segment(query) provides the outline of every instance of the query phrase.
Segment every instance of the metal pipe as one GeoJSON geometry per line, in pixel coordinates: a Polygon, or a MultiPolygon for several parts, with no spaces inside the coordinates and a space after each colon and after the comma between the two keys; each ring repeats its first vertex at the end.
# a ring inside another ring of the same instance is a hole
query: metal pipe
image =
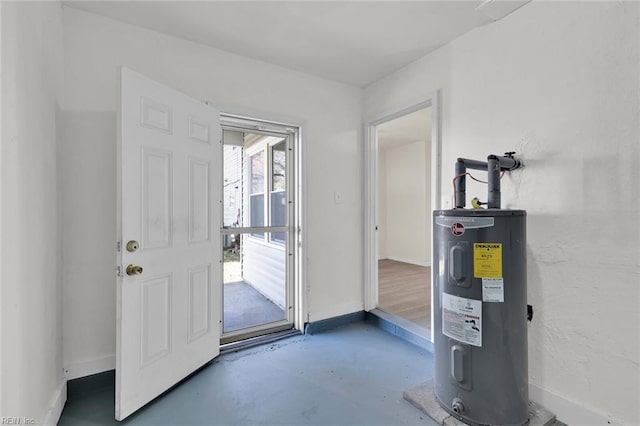
{"type": "Polygon", "coordinates": [[[500,169],[502,171],[509,171],[514,170],[522,166],[522,164],[519,160],[514,158],[510,156],[499,157],[495,156],[499,161],[500,169]]]}
{"type": "Polygon", "coordinates": [[[500,179],[500,171],[511,171],[524,166],[519,160],[512,157],[515,152],[508,152],[503,156],[489,155],[486,162],[462,158],[458,158],[455,167],[455,208],[464,208],[466,203],[466,178],[465,174],[467,169],[482,170],[488,172],[488,200],[487,205],[490,210],[492,208],[499,209],[501,204],[500,179]]]}
{"type": "Polygon", "coordinates": [[[487,207],[490,209],[499,209],[501,204],[500,179],[500,173],[501,169],[500,160],[496,155],[489,155],[487,161],[488,169],[487,167],[488,175],[488,198],[487,207]]]}
{"type": "Polygon", "coordinates": [[[458,158],[457,161],[458,163],[462,163],[464,164],[466,168],[470,169],[481,170],[487,170],[487,164],[486,162],[468,159],[462,158],[458,158]]]}
{"type": "Polygon", "coordinates": [[[462,158],[458,158],[455,167],[455,175],[457,178],[455,184],[455,208],[464,208],[466,204],[466,176],[465,176],[467,168],[477,170],[487,170],[487,163],[480,161],[462,158]]]}
{"type": "Polygon", "coordinates": [[[466,175],[465,177],[466,170],[466,166],[463,159],[458,159],[455,165],[455,176],[457,177],[455,181],[455,208],[464,208],[466,201],[466,175]]]}
{"type": "MultiPolygon", "coordinates": [[[[502,156],[490,155],[490,157],[494,157],[499,160],[500,171],[511,171],[523,166],[522,163],[517,159],[510,156],[502,156]]],[[[461,163],[468,169],[482,170],[487,171],[488,169],[488,162],[481,161],[462,158],[458,158],[456,163],[461,163]]]]}

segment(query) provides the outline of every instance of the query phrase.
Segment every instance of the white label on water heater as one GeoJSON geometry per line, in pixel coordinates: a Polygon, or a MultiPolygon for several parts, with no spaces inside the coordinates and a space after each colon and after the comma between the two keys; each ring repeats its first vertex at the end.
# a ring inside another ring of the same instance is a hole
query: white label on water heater
{"type": "Polygon", "coordinates": [[[443,293],[442,300],[442,330],[443,334],[451,338],[470,345],[482,347],[482,301],[473,299],[469,299],[443,293]]]}
{"type": "Polygon", "coordinates": [[[504,287],[503,278],[482,278],[482,290],[483,302],[504,302],[504,287]]]}

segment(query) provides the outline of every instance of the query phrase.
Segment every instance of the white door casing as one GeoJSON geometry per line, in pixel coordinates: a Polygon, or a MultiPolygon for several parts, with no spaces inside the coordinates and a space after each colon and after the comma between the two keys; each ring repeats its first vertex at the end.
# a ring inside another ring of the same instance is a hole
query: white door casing
{"type": "Polygon", "coordinates": [[[220,227],[221,221],[221,156],[219,110],[153,81],[124,67],[120,74],[120,96],[118,122],[118,228],[117,329],[115,418],[122,420],[219,354],[220,333],[221,257],[220,227]],[[127,275],[127,265],[141,266],[141,275],[127,275]],[[126,246],[129,241],[138,241],[139,248],[131,253],[126,246]]]}
{"type": "MultiPolygon", "coordinates": [[[[431,144],[431,210],[441,210],[441,180],[442,160],[441,121],[441,93],[439,89],[425,97],[369,118],[368,120],[365,144],[365,197],[364,244],[365,262],[364,275],[365,279],[364,292],[364,305],[366,312],[378,307],[378,250],[377,219],[376,215],[377,205],[378,143],[377,138],[377,126],[384,123],[421,109],[431,107],[432,121],[431,144]]],[[[434,297],[432,285],[431,292],[431,301],[434,297]]],[[[431,315],[431,324],[433,324],[433,309],[431,315]]],[[[430,335],[433,342],[433,328],[430,335]]],[[[435,282],[433,275],[431,282],[435,282]]],[[[433,228],[430,233],[433,237],[433,228]]]]}

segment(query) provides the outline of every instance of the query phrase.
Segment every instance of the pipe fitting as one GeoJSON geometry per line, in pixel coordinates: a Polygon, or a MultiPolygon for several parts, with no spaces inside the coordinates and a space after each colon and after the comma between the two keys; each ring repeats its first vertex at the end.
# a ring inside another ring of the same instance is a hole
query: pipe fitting
{"type": "Polygon", "coordinates": [[[464,410],[464,405],[461,399],[459,398],[454,398],[454,399],[452,403],[452,409],[455,413],[460,415],[463,414],[464,410]]]}
{"type": "Polygon", "coordinates": [[[487,157],[487,162],[480,161],[462,158],[458,158],[455,167],[454,189],[455,195],[455,208],[464,208],[466,203],[466,186],[465,177],[467,169],[483,170],[488,172],[488,196],[487,207],[490,209],[501,209],[501,193],[500,184],[501,172],[511,171],[524,166],[521,161],[513,157],[514,152],[507,152],[504,156],[500,157],[492,154],[487,157]]]}

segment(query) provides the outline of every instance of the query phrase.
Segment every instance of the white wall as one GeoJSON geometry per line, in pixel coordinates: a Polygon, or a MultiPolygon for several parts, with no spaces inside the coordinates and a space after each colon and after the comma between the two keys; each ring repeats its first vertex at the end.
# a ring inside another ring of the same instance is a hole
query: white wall
{"type": "MultiPolygon", "coordinates": [[[[570,424],[613,421],[640,424],[638,400],[640,393],[640,307],[639,168],[639,4],[635,2],[532,2],[501,21],[478,29],[365,89],[365,111],[370,117],[442,88],[443,161],[442,190],[448,201],[456,156],[483,159],[487,154],[515,150],[527,166],[503,179],[503,206],[528,210],[528,299],[536,311],[529,329],[529,376],[535,398],[544,398],[560,419],[570,424]]],[[[486,187],[468,185],[469,197],[486,194],[486,187]]]]}
{"type": "Polygon", "coordinates": [[[303,143],[305,152],[307,233],[305,240],[309,320],[314,321],[362,309],[362,202],[362,89],[328,81],[65,7],[64,18],[66,108],[64,119],[66,135],[60,167],[63,172],[64,282],[65,311],[64,316],[64,363],[72,369],[83,364],[107,369],[115,350],[115,215],[116,71],[119,66],[124,65],[197,98],[212,100],[227,111],[230,104],[264,118],[278,119],[299,118],[303,123],[303,143]],[[334,190],[342,195],[340,204],[335,202],[334,190]]]}
{"type": "Polygon", "coordinates": [[[15,3],[1,2],[2,13],[2,208],[1,307],[2,369],[0,378],[2,416],[34,419],[38,424],[56,421],[66,396],[66,387],[62,375],[62,355],[61,298],[58,195],[58,168],[56,162],[59,135],[56,122],[59,115],[62,83],[62,11],[59,2],[15,3]]]}
{"type": "Polygon", "coordinates": [[[387,259],[387,201],[386,197],[387,193],[387,178],[386,155],[386,151],[378,148],[377,165],[377,195],[376,214],[378,230],[377,237],[378,259],[387,259]]]}
{"type": "Polygon", "coordinates": [[[427,164],[430,164],[430,146],[424,140],[408,144],[392,147],[381,152],[379,157],[384,157],[385,169],[385,222],[386,236],[385,253],[387,258],[407,263],[425,266],[431,266],[431,254],[430,219],[431,215],[430,200],[430,175],[427,171],[427,164]]]}

